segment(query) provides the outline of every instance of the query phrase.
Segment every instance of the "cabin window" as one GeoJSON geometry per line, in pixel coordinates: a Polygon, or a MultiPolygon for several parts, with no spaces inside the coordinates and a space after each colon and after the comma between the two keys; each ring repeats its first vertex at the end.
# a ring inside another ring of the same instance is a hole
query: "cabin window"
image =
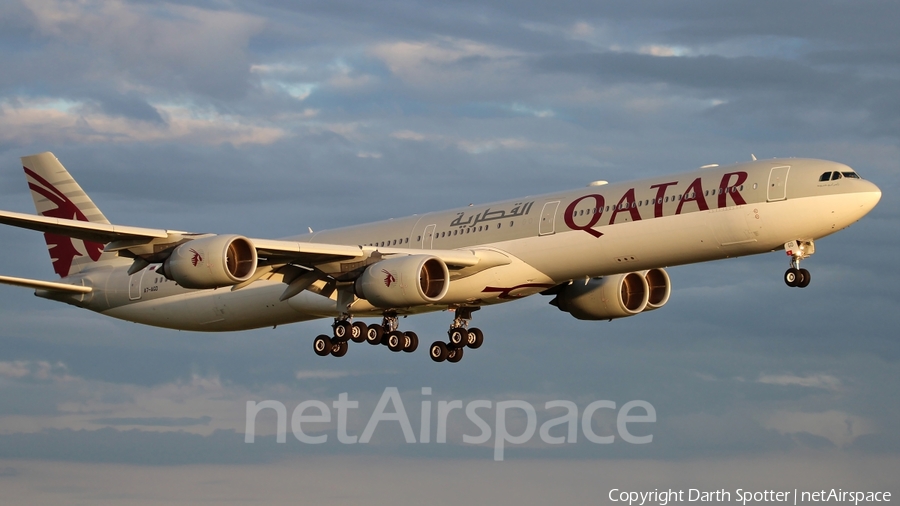
{"type": "Polygon", "coordinates": [[[513,220],[512,222],[511,220],[509,225],[511,228],[514,224],[513,220]]]}
{"type": "Polygon", "coordinates": [[[417,241],[418,242],[420,242],[422,240],[422,236],[420,235],[419,234],[417,241]]]}
{"type": "Polygon", "coordinates": [[[497,227],[495,228],[500,229],[502,224],[501,223],[497,223],[497,227]]]}

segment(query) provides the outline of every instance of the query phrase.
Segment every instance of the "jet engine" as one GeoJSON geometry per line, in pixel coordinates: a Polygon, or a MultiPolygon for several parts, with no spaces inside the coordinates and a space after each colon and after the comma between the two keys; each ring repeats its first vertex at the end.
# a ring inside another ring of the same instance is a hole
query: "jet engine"
{"type": "Polygon", "coordinates": [[[590,279],[585,282],[575,281],[561,289],[551,304],[579,319],[586,320],[608,320],[631,316],[641,312],[662,307],[669,299],[671,288],[669,277],[663,269],[652,269],[644,272],[635,272],[590,279]]]}
{"type": "Polygon", "coordinates": [[[257,267],[257,255],[256,248],[248,239],[237,235],[216,235],[193,240],[176,247],[165,261],[161,269],[163,274],[185,288],[198,289],[208,289],[234,285],[247,280],[253,275],[257,267]]]}
{"type": "Polygon", "coordinates": [[[437,302],[445,296],[449,288],[449,271],[445,263],[437,257],[426,255],[411,255],[383,260],[369,266],[355,282],[356,295],[366,300],[375,307],[386,309],[419,305],[437,302]]]}
{"type": "Polygon", "coordinates": [[[667,303],[671,294],[671,282],[667,272],[663,269],[658,268],[645,271],[641,273],[647,281],[649,293],[648,302],[644,311],[648,311],[662,307],[667,303]]]}

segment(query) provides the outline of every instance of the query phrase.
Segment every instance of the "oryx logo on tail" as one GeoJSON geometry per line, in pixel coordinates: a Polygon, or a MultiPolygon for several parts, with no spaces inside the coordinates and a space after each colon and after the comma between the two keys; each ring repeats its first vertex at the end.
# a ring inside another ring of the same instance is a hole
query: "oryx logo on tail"
{"type": "MultiPolygon", "coordinates": [[[[87,254],[91,260],[97,261],[103,252],[104,245],[88,241],[84,241],[50,233],[44,233],[45,238],[52,261],[54,270],[59,276],[64,277],[68,276],[74,259],[87,254]],[[82,243],[83,247],[81,251],[76,246],[76,242],[82,243]]],[[[82,221],[89,221],[77,205],[51,183],[27,167],[23,167],[26,174],[30,179],[28,184],[31,191],[40,195],[57,206],[53,209],[45,210],[39,214],[46,217],[82,221]]]]}

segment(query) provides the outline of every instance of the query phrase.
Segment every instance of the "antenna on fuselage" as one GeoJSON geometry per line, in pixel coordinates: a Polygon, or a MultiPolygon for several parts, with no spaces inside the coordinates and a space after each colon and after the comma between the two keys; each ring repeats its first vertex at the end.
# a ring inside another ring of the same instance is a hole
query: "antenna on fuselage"
{"type": "Polygon", "coordinates": [[[757,161],[757,159],[754,154],[751,153],[752,162],[753,161],[757,161]]]}

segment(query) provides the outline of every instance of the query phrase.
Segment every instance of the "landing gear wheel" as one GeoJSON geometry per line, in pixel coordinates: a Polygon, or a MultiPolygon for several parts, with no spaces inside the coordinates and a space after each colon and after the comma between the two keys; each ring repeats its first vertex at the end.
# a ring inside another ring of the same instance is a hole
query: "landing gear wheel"
{"type": "Polygon", "coordinates": [[[484,338],[483,334],[481,330],[473,327],[467,331],[467,339],[466,346],[472,349],[477,349],[483,344],[484,338]]]}
{"type": "Polygon", "coordinates": [[[314,339],[314,349],[315,353],[319,356],[325,356],[332,352],[332,343],[329,337],[325,335],[320,335],[314,339]]]}
{"type": "Polygon", "coordinates": [[[419,341],[417,336],[414,332],[408,331],[404,333],[405,337],[405,343],[403,349],[404,352],[411,353],[417,349],[419,341]]]}
{"type": "Polygon", "coordinates": [[[342,341],[337,343],[333,343],[331,349],[331,354],[335,357],[343,357],[347,352],[349,348],[349,345],[347,341],[342,341]]]}
{"type": "Polygon", "coordinates": [[[362,322],[355,322],[351,325],[350,332],[350,339],[354,342],[361,343],[366,341],[366,336],[368,328],[366,324],[362,322]]]}
{"type": "Polygon", "coordinates": [[[801,281],[796,285],[799,287],[804,288],[808,286],[811,280],[811,276],[810,272],[806,269],[799,269],[799,273],[800,273],[802,277],[801,281]]]}
{"type": "Polygon", "coordinates": [[[374,324],[368,327],[365,335],[365,339],[369,344],[376,345],[381,344],[384,332],[382,326],[378,324],[374,324]]]}
{"type": "Polygon", "coordinates": [[[445,361],[448,357],[450,352],[446,344],[440,341],[435,341],[431,346],[429,352],[431,357],[433,361],[437,362],[441,362],[445,361]]]}
{"type": "Polygon", "coordinates": [[[405,347],[407,338],[402,332],[398,331],[392,331],[386,336],[385,343],[391,351],[396,352],[402,351],[405,347]]]}
{"type": "Polygon", "coordinates": [[[788,287],[797,287],[801,280],[801,275],[800,270],[792,267],[785,272],[784,276],[784,280],[788,287]]]}
{"type": "Polygon", "coordinates": [[[458,348],[450,351],[447,360],[448,362],[455,363],[459,362],[462,359],[464,350],[463,348],[458,348]]]}
{"type": "Polygon", "coordinates": [[[449,332],[449,340],[451,348],[460,348],[465,346],[468,338],[466,329],[459,327],[451,328],[449,332]]]}
{"type": "Polygon", "coordinates": [[[350,330],[351,326],[349,322],[345,321],[341,321],[335,323],[333,331],[334,335],[334,340],[338,342],[344,342],[348,340],[350,334],[350,330]]]}

